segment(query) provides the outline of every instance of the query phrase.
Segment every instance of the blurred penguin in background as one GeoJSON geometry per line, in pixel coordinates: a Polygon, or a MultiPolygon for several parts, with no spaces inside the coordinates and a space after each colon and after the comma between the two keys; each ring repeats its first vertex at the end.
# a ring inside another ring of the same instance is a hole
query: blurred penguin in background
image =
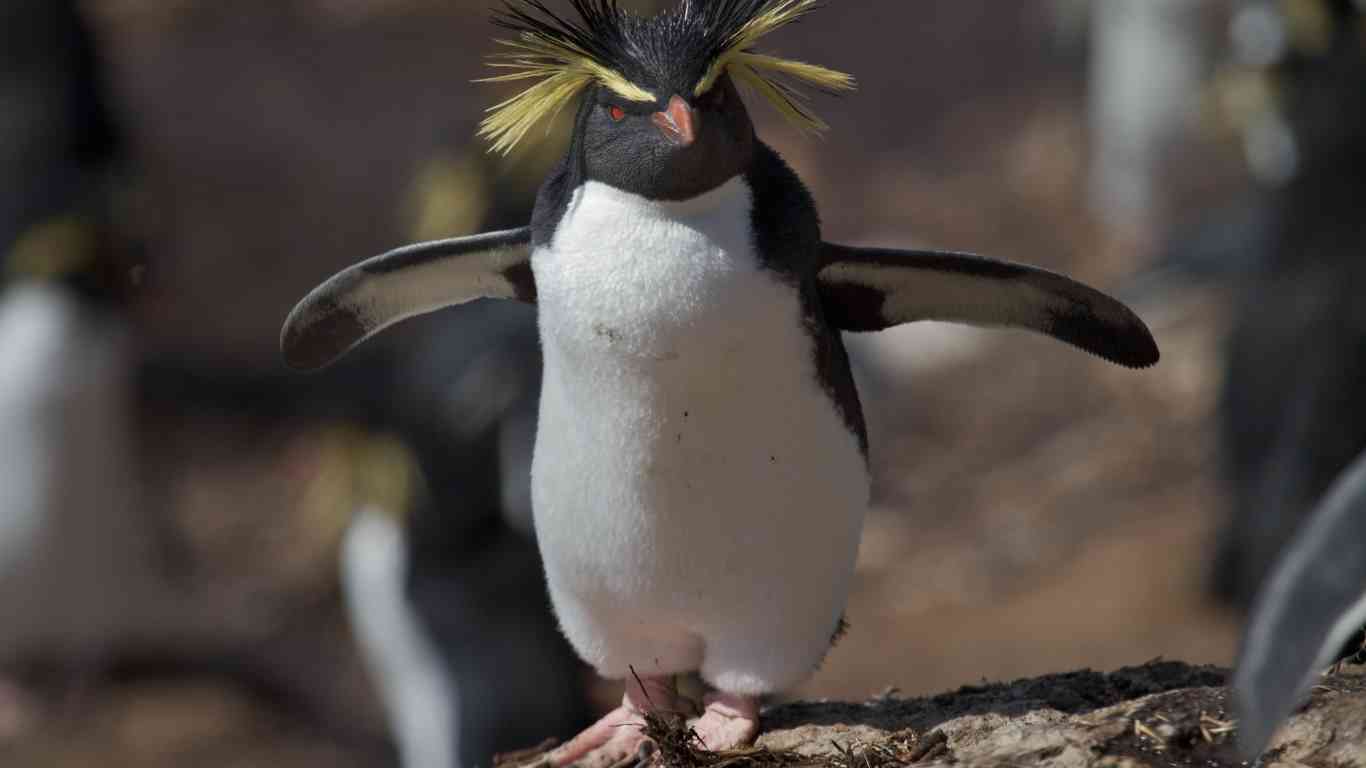
{"type": "MultiPolygon", "coordinates": [[[[511,306],[477,307],[427,324],[421,342],[381,351],[385,364],[363,359],[321,378],[288,380],[176,359],[142,359],[128,318],[141,270],[120,206],[126,152],[101,74],[100,46],[74,0],[12,0],[0,6],[0,228],[0,524],[0,705],[7,676],[56,665],[75,682],[125,658],[179,653],[159,668],[185,675],[210,670],[265,683],[274,703],[308,710],[327,728],[327,711],[299,678],[224,633],[210,606],[189,605],[172,582],[176,550],[140,496],[136,410],[140,400],[324,430],[328,456],[315,483],[330,486],[331,515],[354,514],[341,554],[342,583],[354,629],[385,705],[404,766],[417,768],[489,765],[493,755],[578,729],[586,718],[582,669],[553,623],[529,522],[529,467],[539,366],[534,314],[511,306]]],[[[542,174],[530,157],[531,186],[520,190],[515,173],[483,169],[481,159],[435,158],[418,183],[416,230],[449,235],[523,217],[542,174]]]]}
{"type": "Polygon", "coordinates": [[[1275,730],[1318,679],[1320,671],[1336,661],[1366,662],[1366,633],[1359,628],[1366,622],[1366,453],[1336,481],[1326,498],[1287,546],[1257,596],[1243,640],[1243,647],[1232,685],[1239,721],[1239,743],[1247,760],[1255,759],[1268,746],[1275,730]]]}
{"type": "Polygon", "coordinates": [[[1201,213],[1198,222],[1174,234],[1155,263],[1120,294],[1137,303],[1159,300],[1170,288],[1195,281],[1229,284],[1236,294],[1219,418],[1222,470],[1231,494],[1231,511],[1220,535],[1211,578],[1216,598],[1245,612],[1279,553],[1338,476],[1366,446],[1366,306],[1356,299],[1366,288],[1366,224],[1360,215],[1366,182],[1366,7],[1360,0],[1240,0],[1230,22],[1230,60],[1213,79],[1209,100],[1241,146],[1253,184],[1251,191],[1201,213]]]}
{"type": "Polygon", "coordinates": [[[92,36],[71,0],[12,0],[0,8],[0,247],[0,519],[0,670],[11,670],[35,659],[63,661],[71,674],[92,671],[117,640],[145,625],[156,588],[148,535],[136,501],[131,340],[125,310],[137,271],[114,209],[121,145],[105,96],[92,36]]]}
{"type": "Polygon", "coordinates": [[[1225,467],[1233,494],[1232,513],[1222,535],[1214,582],[1218,596],[1245,610],[1280,552],[1336,479],[1366,446],[1366,304],[1359,299],[1366,287],[1366,223],[1360,212],[1366,196],[1366,11],[1357,0],[1313,0],[1309,2],[1246,2],[1233,20],[1233,39],[1244,72],[1227,87],[1242,106],[1243,139],[1250,167],[1266,189],[1259,243],[1245,243],[1227,260],[1241,288],[1230,340],[1221,414],[1225,467]]]}
{"type": "MultiPolygon", "coordinates": [[[[303,494],[306,520],[346,519],[338,572],[350,625],[386,717],[403,768],[490,766],[493,755],[533,746],[549,735],[573,733],[587,719],[585,672],[557,628],[550,607],[530,520],[530,469],[541,361],[534,308],[487,302],[415,322],[414,342],[379,346],[315,376],[264,374],[165,359],[144,365],[140,396],[317,433],[322,457],[303,494]]],[[[524,218],[546,159],[524,156],[506,162],[458,152],[430,158],[413,183],[411,227],[420,237],[437,237],[524,218]]],[[[303,700],[314,712],[328,712],[328,703],[308,703],[309,691],[289,691],[291,701],[303,700]]]]}
{"type": "MultiPolygon", "coordinates": [[[[384,395],[387,427],[399,440],[373,431],[357,461],[357,476],[369,491],[360,495],[342,550],[342,581],[353,629],[383,701],[404,768],[448,768],[490,765],[494,755],[536,745],[548,735],[572,733],[586,721],[584,671],[559,632],[552,616],[531,528],[530,468],[541,366],[534,308],[486,301],[425,322],[420,343],[400,353],[384,395]]],[[[492,168],[498,160],[471,155],[433,158],[416,180],[416,235],[429,239],[523,220],[546,158],[523,157],[511,168],[492,168]]]]}
{"type": "MultiPolygon", "coordinates": [[[[316,376],[260,374],[168,359],[148,364],[141,375],[141,396],[317,433],[322,457],[303,495],[307,520],[347,519],[339,553],[340,583],[350,626],[387,719],[389,733],[404,768],[455,768],[490,765],[494,755],[533,746],[552,734],[571,734],[587,720],[586,673],[557,628],[550,607],[530,520],[530,467],[541,365],[534,308],[487,302],[414,322],[413,343],[379,345],[316,376]]],[[[547,158],[486,159],[472,152],[432,157],[413,183],[412,228],[420,237],[437,237],[524,218],[547,158]],[[493,162],[512,162],[512,168],[491,168],[493,162]]],[[[290,691],[289,699],[326,713],[327,703],[307,703],[309,691],[290,691]]]]}
{"type": "Polygon", "coordinates": [[[1189,127],[1198,111],[1199,87],[1208,56],[1202,19],[1206,12],[1203,0],[1151,0],[1147,2],[1104,0],[1078,4],[1075,0],[1054,0],[1055,11],[1062,19],[1090,11],[1090,107],[1091,140],[1089,197],[1100,220],[1116,231],[1131,238],[1153,230],[1162,220],[1160,188],[1171,146],[1189,127]]]}
{"type": "Polygon", "coordinates": [[[1251,612],[1233,685],[1241,722],[1239,742],[1249,760],[1271,744],[1274,732],[1325,667],[1336,662],[1366,662],[1366,480],[1366,310],[1358,298],[1366,287],[1366,225],[1359,214],[1366,195],[1366,4],[1352,0],[1316,0],[1312,2],[1248,3],[1234,20],[1234,39],[1252,73],[1238,91],[1276,95],[1246,116],[1245,145],[1253,173],[1269,187],[1266,247],[1251,263],[1231,339],[1223,406],[1223,440],[1235,501],[1215,573],[1219,595],[1251,612]]]}

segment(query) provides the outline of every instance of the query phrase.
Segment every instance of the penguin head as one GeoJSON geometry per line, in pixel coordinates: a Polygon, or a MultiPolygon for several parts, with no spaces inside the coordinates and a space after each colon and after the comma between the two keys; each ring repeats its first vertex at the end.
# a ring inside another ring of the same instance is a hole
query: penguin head
{"type": "Polygon", "coordinates": [[[707,93],[697,97],[678,87],[662,87],[656,102],[640,103],[623,99],[607,88],[598,86],[584,104],[580,122],[580,149],[586,177],[651,199],[674,200],[687,199],[714,188],[744,171],[751,161],[754,143],[754,130],[747,110],[730,77],[721,77],[707,93]]]}
{"type": "Polygon", "coordinates": [[[485,81],[536,81],[533,85],[490,109],[479,130],[496,151],[509,152],[534,126],[582,96],[575,140],[588,178],[655,199],[686,199],[718,186],[747,167],[755,147],[754,129],[737,84],[761,96],[801,129],[823,131],[827,125],[812,113],[797,86],[805,84],[834,94],[854,88],[851,76],[811,64],[759,53],[753,47],[763,36],[814,11],[820,0],[684,0],[679,6],[648,17],[626,12],[613,0],[568,0],[578,18],[557,15],[540,0],[508,0],[494,16],[495,24],[515,35],[497,41],[505,50],[493,56],[489,64],[502,73],[485,81]]]}

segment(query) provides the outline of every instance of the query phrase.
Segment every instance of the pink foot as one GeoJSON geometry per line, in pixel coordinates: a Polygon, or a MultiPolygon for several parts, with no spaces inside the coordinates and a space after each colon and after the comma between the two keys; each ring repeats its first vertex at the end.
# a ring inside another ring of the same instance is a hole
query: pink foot
{"type": "Polygon", "coordinates": [[[714,752],[736,749],[751,745],[759,733],[759,698],[717,693],[706,697],[706,711],[692,728],[707,749],[714,752]]]}
{"type": "Polygon", "coordinates": [[[654,754],[655,746],[644,734],[644,712],[651,710],[669,711],[677,705],[673,677],[632,679],[628,681],[622,705],[608,714],[570,741],[550,752],[538,765],[553,768],[565,768],[570,765],[579,768],[608,768],[636,765],[654,754]]]}

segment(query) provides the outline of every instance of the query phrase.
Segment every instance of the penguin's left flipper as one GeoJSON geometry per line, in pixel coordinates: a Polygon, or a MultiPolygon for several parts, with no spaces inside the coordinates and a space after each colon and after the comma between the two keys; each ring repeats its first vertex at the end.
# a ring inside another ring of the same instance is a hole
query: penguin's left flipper
{"type": "Polygon", "coordinates": [[[310,292],[288,315],[281,333],[281,350],[288,366],[302,370],[314,370],[331,364],[365,339],[404,319],[482,298],[516,299],[534,304],[537,292],[530,266],[530,226],[516,229],[410,245],[372,258],[340,272],[310,292]]]}
{"type": "Polygon", "coordinates": [[[1062,275],[1037,268],[960,253],[862,248],[823,243],[819,276],[820,291],[827,318],[838,329],[857,332],[881,330],[899,324],[923,320],[937,320],[985,326],[1019,327],[1046,334],[1117,364],[1132,368],[1147,368],[1159,361],[1159,349],[1150,331],[1132,310],[1116,299],[1062,275]]]}
{"type": "Polygon", "coordinates": [[[1287,717],[1320,671],[1336,660],[1343,645],[1366,621],[1366,455],[1361,457],[1342,475],[1300,531],[1288,545],[1256,598],[1244,636],[1240,659],[1232,680],[1234,700],[1239,716],[1239,744],[1250,761],[1264,750],[1279,724],[1287,717]]]}

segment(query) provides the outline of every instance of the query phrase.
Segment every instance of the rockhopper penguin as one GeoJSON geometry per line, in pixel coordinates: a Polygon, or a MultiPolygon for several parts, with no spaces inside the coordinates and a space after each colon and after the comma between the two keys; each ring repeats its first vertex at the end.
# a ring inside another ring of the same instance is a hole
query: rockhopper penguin
{"type": "Polygon", "coordinates": [[[535,80],[535,84],[491,110],[481,132],[502,152],[516,145],[533,126],[578,98],[577,122],[569,152],[543,185],[529,227],[401,248],[342,271],[309,294],[286,319],[281,345],[287,362],[300,369],[324,366],[370,335],[407,317],[484,297],[536,303],[545,365],[532,473],[534,518],[552,600],[563,630],[580,655],[606,677],[629,680],[622,706],[544,759],[550,765],[612,765],[650,749],[640,725],[644,710],[678,711],[673,676],[695,670],[715,691],[693,729],[709,749],[736,748],[757,735],[759,697],[801,683],[824,657],[844,611],[870,487],[864,421],[840,334],[930,319],[1034,329],[1127,367],[1147,367],[1159,357],[1145,324],[1118,301],[1052,272],[961,254],[860,249],[822,242],[815,204],[801,181],[776,153],[757,138],[737,86],[745,86],[804,129],[824,128],[796,89],[800,83],[835,92],[853,88],[849,75],[755,51],[758,40],[815,9],[818,0],[691,0],[650,18],[626,12],[613,0],[569,0],[577,17],[558,14],[538,0],[509,0],[494,20],[511,34],[493,61],[501,80],[535,80]]]}

